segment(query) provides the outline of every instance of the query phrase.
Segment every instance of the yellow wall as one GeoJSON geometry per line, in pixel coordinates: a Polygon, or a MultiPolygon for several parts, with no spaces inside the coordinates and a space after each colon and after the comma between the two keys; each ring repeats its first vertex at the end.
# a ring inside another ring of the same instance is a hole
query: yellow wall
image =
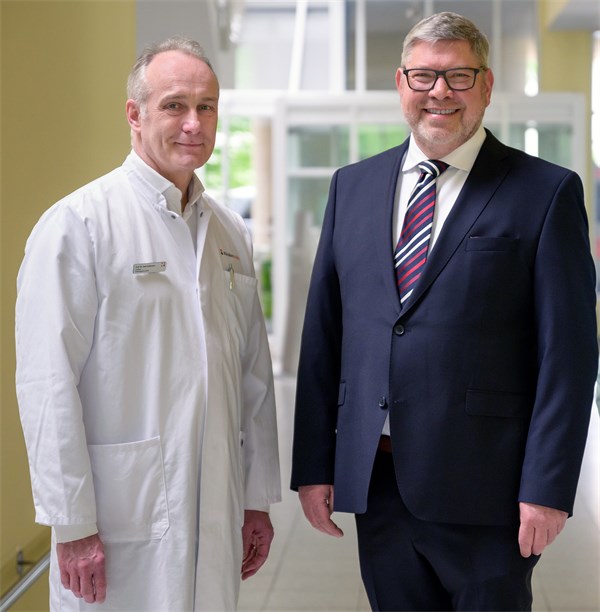
{"type": "Polygon", "coordinates": [[[540,25],[539,30],[539,44],[540,48],[539,75],[540,92],[572,92],[584,94],[585,100],[585,114],[588,127],[586,131],[585,149],[587,153],[586,176],[582,177],[586,194],[586,203],[590,220],[595,219],[595,212],[592,208],[593,204],[593,169],[591,151],[591,70],[593,55],[593,30],[576,30],[568,31],[552,29],[555,20],[566,3],[566,0],[541,0],[538,5],[540,25]]]}
{"type": "MultiPolygon", "coordinates": [[[[41,213],[63,195],[120,164],[129,150],[129,132],[124,113],[126,76],[135,58],[135,0],[0,0],[0,48],[1,76],[0,103],[1,137],[0,186],[0,577],[0,594],[4,594],[18,578],[16,571],[16,550],[24,549],[26,558],[39,559],[48,548],[48,529],[35,525],[27,463],[14,390],[14,341],[13,337],[15,281],[26,238],[41,213]]],[[[35,588],[13,610],[47,610],[47,578],[42,576],[35,588]]]]}

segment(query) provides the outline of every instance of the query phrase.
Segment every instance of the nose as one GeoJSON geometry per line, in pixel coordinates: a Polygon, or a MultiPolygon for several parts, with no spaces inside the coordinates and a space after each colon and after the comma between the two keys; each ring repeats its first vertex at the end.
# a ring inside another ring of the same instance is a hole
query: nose
{"type": "Polygon", "coordinates": [[[185,133],[197,134],[200,130],[201,124],[199,114],[194,111],[189,112],[184,119],[182,128],[185,133]]]}
{"type": "Polygon", "coordinates": [[[438,99],[447,97],[452,94],[453,90],[449,87],[443,75],[437,75],[437,77],[433,87],[429,92],[429,95],[438,99]]]}

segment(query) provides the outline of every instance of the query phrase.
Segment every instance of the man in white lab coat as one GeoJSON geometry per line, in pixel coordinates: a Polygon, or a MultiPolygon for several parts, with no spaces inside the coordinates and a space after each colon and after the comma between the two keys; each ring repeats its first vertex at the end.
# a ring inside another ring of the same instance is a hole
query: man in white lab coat
{"type": "Polygon", "coordinates": [[[51,610],[83,610],[94,604],[109,610],[228,610],[236,608],[240,579],[253,575],[266,560],[273,534],[267,508],[280,499],[280,481],[271,361],[254,273],[250,238],[241,218],[208,197],[194,171],[206,163],[213,151],[217,126],[218,80],[197,42],[175,38],[149,48],[136,63],[129,78],[126,111],[134,147],[122,166],[62,199],[44,214],[29,238],[19,276],[16,313],[17,393],[30,466],[37,523],[52,525],[51,610]]]}

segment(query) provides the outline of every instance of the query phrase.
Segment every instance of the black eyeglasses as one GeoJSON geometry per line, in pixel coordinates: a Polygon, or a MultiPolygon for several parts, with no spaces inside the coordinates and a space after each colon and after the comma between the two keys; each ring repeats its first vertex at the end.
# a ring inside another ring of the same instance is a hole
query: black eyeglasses
{"type": "Polygon", "coordinates": [[[445,70],[437,70],[424,68],[404,69],[403,73],[406,77],[409,88],[416,91],[429,91],[434,88],[438,78],[442,77],[446,83],[448,88],[454,91],[463,91],[468,90],[474,87],[477,74],[482,71],[488,70],[486,68],[480,68],[458,67],[445,70]]]}

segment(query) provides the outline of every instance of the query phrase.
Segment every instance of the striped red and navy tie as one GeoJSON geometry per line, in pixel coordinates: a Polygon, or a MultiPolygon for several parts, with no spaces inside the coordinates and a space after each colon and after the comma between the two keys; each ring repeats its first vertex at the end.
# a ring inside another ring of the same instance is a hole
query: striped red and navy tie
{"type": "Polygon", "coordinates": [[[401,305],[410,296],[426,262],[433,221],[436,196],[436,180],[448,167],[447,163],[437,160],[427,160],[419,164],[421,173],[417,183],[410,196],[401,234],[394,255],[397,282],[401,305]]]}

